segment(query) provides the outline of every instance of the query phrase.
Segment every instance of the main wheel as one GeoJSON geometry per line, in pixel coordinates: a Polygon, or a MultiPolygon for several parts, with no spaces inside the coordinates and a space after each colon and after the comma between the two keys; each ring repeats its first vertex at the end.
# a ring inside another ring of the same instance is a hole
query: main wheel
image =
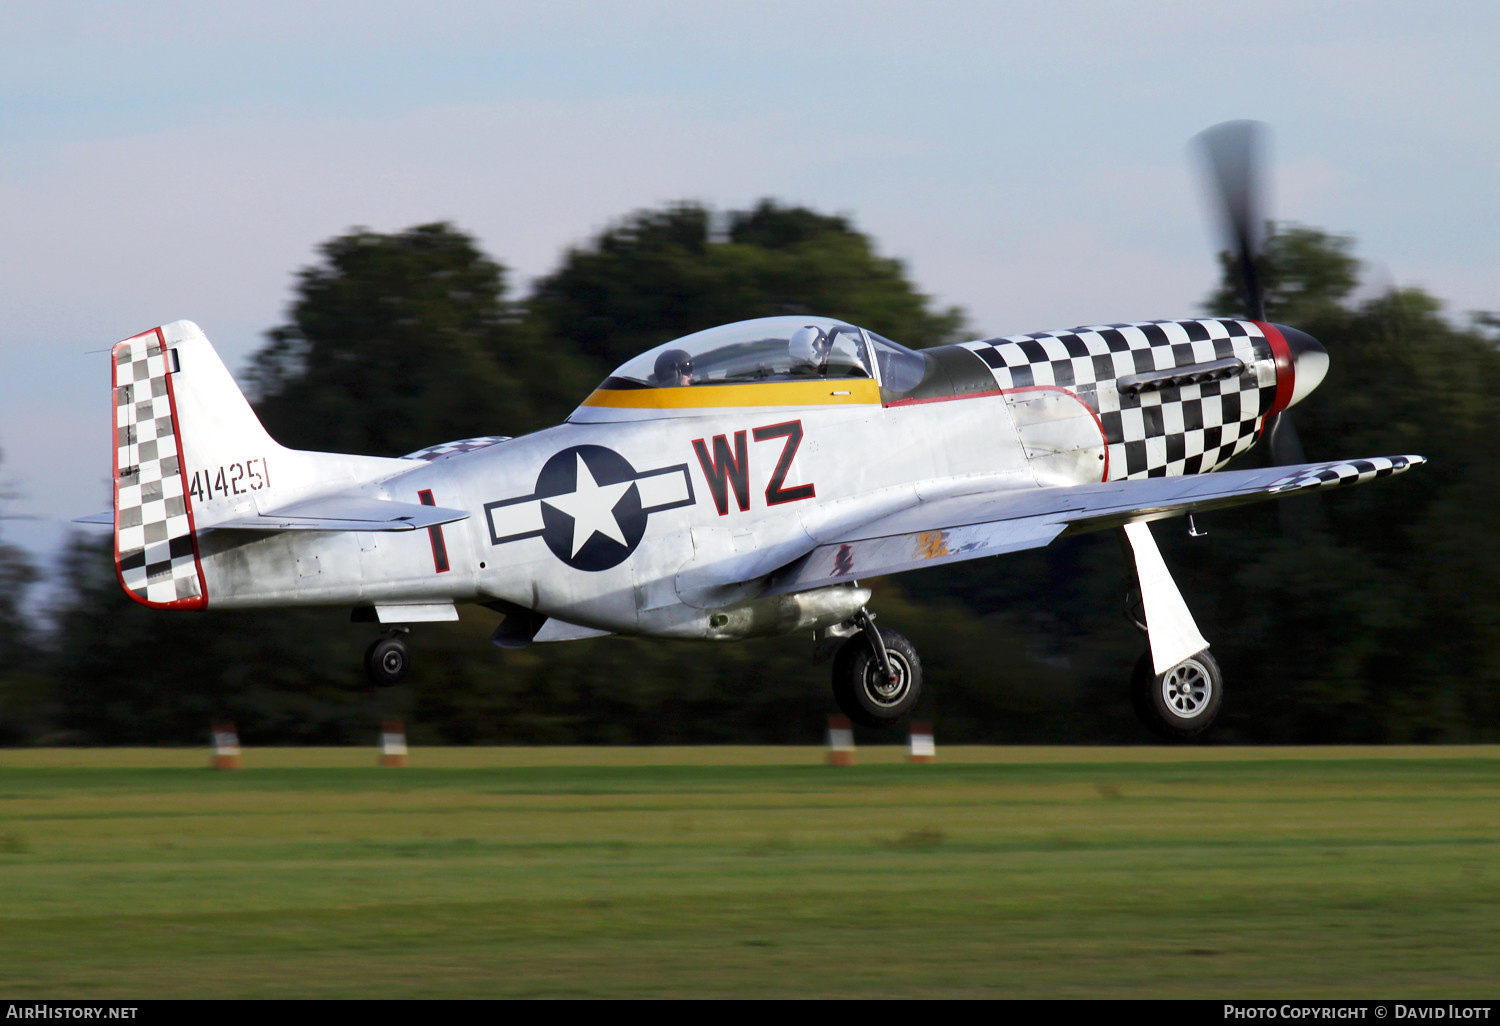
{"type": "Polygon", "coordinates": [[[1143,655],[1136,665],[1132,686],[1133,705],[1145,725],[1161,736],[1174,740],[1186,740],[1199,736],[1211,726],[1222,704],[1224,692],[1222,675],[1215,659],[1205,649],[1160,674],[1155,674],[1150,651],[1143,655]]]}
{"type": "Polygon", "coordinates": [[[920,696],[922,681],[921,664],[914,647],[905,637],[893,631],[881,629],[880,633],[890,661],[894,679],[889,679],[882,671],[879,660],[869,640],[860,632],[846,641],[835,657],[833,669],[833,694],[840,708],[853,722],[872,727],[887,727],[910,713],[920,696]]]}
{"type": "Polygon", "coordinates": [[[365,668],[368,676],[373,683],[379,686],[389,686],[397,684],[406,677],[410,669],[410,654],[407,645],[399,637],[388,636],[378,639],[368,647],[365,657],[365,668]]]}

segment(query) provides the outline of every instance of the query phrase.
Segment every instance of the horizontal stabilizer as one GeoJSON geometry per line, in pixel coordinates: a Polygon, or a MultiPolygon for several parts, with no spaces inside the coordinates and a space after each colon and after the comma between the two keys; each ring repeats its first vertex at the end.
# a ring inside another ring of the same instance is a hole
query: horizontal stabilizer
{"type": "Polygon", "coordinates": [[[239,517],[214,523],[212,528],[276,532],[294,530],[337,531],[408,531],[431,527],[466,519],[470,515],[463,510],[377,499],[359,495],[337,495],[301,501],[257,515],[239,517]]]}
{"type": "Polygon", "coordinates": [[[113,526],[114,522],[114,514],[113,510],[109,510],[82,517],[73,518],[72,523],[103,525],[104,526],[113,526]]]}

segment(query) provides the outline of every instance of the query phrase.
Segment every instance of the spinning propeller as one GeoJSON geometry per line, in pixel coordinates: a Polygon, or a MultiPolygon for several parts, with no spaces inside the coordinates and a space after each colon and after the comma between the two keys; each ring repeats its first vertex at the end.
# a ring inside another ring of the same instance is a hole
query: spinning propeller
{"type": "MultiPolygon", "coordinates": [[[[1229,253],[1237,270],[1246,315],[1253,320],[1266,321],[1265,299],[1260,264],[1265,233],[1262,157],[1266,127],[1260,122],[1240,120],[1220,123],[1200,133],[1195,140],[1205,159],[1208,181],[1217,210],[1225,250],[1229,253]]],[[[1312,337],[1295,329],[1280,327],[1290,350],[1295,386],[1291,404],[1299,400],[1320,383],[1328,365],[1327,351],[1312,337]]],[[[1265,427],[1274,465],[1306,463],[1305,453],[1287,411],[1272,414],[1265,427]]]]}
{"type": "Polygon", "coordinates": [[[1224,247],[1236,261],[1246,313],[1252,320],[1265,321],[1264,296],[1257,265],[1264,239],[1262,151],[1265,126],[1259,122],[1242,120],[1221,123],[1202,132],[1196,138],[1205,159],[1211,187],[1216,201],[1224,247]]]}

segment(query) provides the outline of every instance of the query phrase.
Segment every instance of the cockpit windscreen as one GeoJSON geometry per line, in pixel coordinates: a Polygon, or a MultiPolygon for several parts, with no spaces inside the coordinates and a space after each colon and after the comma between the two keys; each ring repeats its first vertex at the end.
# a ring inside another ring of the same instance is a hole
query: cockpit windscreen
{"type": "Polygon", "coordinates": [[[615,388],[732,384],[808,380],[820,378],[872,378],[871,350],[867,335],[861,328],[832,319],[802,316],[781,316],[733,323],[684,336],[642,354],[618,368],[604,386],[615,388]]]}

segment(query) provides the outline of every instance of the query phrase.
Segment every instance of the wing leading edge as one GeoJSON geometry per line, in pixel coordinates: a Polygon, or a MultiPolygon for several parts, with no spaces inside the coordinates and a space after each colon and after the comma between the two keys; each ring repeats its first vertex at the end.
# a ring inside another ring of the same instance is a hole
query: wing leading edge
{"type": "Polygon", "coordinates": [[[773,575],[765,594],[771,595],[1044,546],[1065,532],[1080,533],[1350,485],[1400,473],[1427,461],[1422,456],[1402,455],[1177,477],[1127,480],[1092,485],[980,493],[931,500],[867,522],[834,540],[826,541],[773,575]]]}

